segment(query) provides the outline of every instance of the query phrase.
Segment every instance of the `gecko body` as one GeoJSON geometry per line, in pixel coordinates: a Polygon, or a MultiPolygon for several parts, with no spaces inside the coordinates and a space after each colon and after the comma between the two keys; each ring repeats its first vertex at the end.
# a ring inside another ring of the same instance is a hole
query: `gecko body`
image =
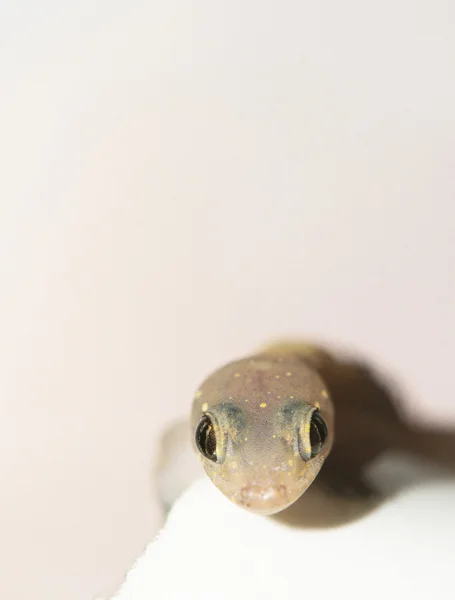
{"type": "Polygon", "coordinates": [[[205,472],[220,491],[238,506],[262,515],[274,515],[294,504],[314,482],[331,494],[347,497],[370,497],[376,494],[366,482],[365,473],[369,465],[385,451],[401,450],[418,454],[453,469],[455,465],[455,437],[453,432],[415,426],[405,420],[396,398],[363,363],[341,358],[321,347],[309,344],[292,342],[272,345],[252,355],[224,365],[206,378],[195,393],[192,406],[190,424],[182,422],[170,429],[163,438],[157,478],[158,491],[164,507],[168,509],[190,481],[199,476],[201,468],[193,456],[198,456],[205,472]]]}

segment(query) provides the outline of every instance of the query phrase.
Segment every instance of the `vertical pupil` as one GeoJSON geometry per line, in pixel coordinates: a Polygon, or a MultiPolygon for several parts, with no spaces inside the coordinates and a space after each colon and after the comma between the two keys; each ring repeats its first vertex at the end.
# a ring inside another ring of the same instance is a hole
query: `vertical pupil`
{"type": "Polygon", "coordinates": [[[215,461],[217,460],[216,451],[216,437],[213,424],[210,418],[206,414],[199,424],[196,433],[196,442],[199,449],[204,456],[209,459],[215,461]]]}
{"type": "Polygon", "coordinates": [[[324,420],[318,411],[315,411],[313,414],[310,426],[310,440],[312,455],[312,457],[316,456],[323,448],[325,446],[327,438],[327,426],[324,420]]]}

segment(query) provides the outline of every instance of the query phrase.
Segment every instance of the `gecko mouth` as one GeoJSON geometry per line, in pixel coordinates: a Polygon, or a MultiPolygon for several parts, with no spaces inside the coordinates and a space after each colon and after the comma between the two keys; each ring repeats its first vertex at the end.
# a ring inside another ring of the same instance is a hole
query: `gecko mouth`
{"type": "Polygon", "coordinates": [[[287,487],[283,484],[266,486],[252,483],[243,486],[236,495],[235,499],[238,504],[247,509],[257,513],[266,514],[272,514],[282,509],[289,504],[287,487]]]}

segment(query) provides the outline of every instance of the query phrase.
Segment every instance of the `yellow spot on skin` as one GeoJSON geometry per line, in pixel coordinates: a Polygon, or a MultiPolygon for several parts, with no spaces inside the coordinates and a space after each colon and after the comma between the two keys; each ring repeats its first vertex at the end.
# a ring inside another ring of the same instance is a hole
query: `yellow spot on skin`
{"type": "Polygon", "coordinates": [[[248,439],[246,436],[244,439],[245,443],[248,439]]]}
{"type": "Polygon", "coordinates": [[[234,377],[237,378],[241,377],[240,376],[240,374],[241,373],[238,372],[234,373],[234,377]]]}
{"type": "Polygon", "coordinates": [[[279,395],[276,397],[279,399],[281,399],[281,396],[279,395]]]}
{"type": "Polygon", "coordinates": [[[206,412],[208,407],[208,403],[206,402],[202,404],[202,408],[201,406],[203,412],[206,412]]]}
{"type": "Polygon", "coordinates": [[[289,471],[287,473],[288,476],[292,475],[292,473],[293,472],[289,471]]]}
{"type": "Polygon", "coordinates": [[[267,407],[267,403],[264,402],[259,405],[262,409],[263,408],[267,407]]]}
{"type": "Polygon", "coordinates": [[[310,431],[310,425],[308,422],[305,426],[305,433],[309,433],[310,431]]]}
{"type": "Polygon", "coordinates": [[[276,377],[274,378],[279,379],[280,377],[280,375],[278,374],[274,376],[276,377]]]}
{"type": "Polygon", "coordinates": [[[294,399],[294,395],[293,397],[291,394],[290,399],[294,399]]]}
{"type": "Polygon", "coordinates": [[[249,402],[249,399],[245,398],[244,400],[245,402],[249,402]]]}
{"type": "Polygon", "coordinates": [[[324,388],[321,392],[321,396],[324,398],[328,398],[328,393],[324,388]]]}
{"type": "Polygon", "coordinates": [[[237,464],[236,461],[232,461],[230,465],[232,469],[236,469],[237,468],[237,464]]]}
{"type": "Polygon", "coordinates": [[[288,377],[292,376],[292,372],[286,372],[286,376],[288,377]]]}
{"type": "Polygon", "coordinates": [[[291,459],[289,459],[288,462],[289,465],[292,466],[294,461],[291,459]]]}
{"type": "Polygon", "coordinates": [[[272,437],[275,438],[276,438],[276,435],[274,433],[272,437]]]}
{"type": "Polygon", "coordinates": [[[318,408],[320,408],[320,403],[318,402],[315,403],[316,408],[320,409],[318,408]]]}
{"type": "Polygon", "coordinates": [[[195,398],[200,398],[202,396],[202,392],[201,390],[197,390],[195,393],[195,398]]]}
{"type": "Polygon", "coordinates": [[[231,396],[229,396],[229,400],[232,400],[234,398],[231,396]]]}
{"type": "Polygon", "coordinates": [[[268,391],[267,394],[270,395],[271,393],[271,391],[268,391]]]}

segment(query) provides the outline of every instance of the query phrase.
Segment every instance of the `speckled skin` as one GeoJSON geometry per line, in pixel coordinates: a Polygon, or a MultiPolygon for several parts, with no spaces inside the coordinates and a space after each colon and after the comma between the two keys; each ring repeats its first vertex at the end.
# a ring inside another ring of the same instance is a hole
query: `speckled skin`
{"type": "Polygon", "coordinates": [[[326,385],[312,365],[299,354],[289,349],[270,349],[254,356],[233,362],[221,368],[207,378],[196,393],[193,404],[191,422],[193,432],[204,414],[209,415],[214,424],[217,443],[218,462],[214,462],[202,456],[204,469],[214,484],[236,504],[261,514],[272,514],[282,510],[297,500],[313,481],[320,470],[331,449],[334,429],[334,410],[326,385]],[[310,454],[310,418],[316,407],[327,424],[328,436],[324,449],[311,460],[303,460],[299,451],[299,440],[310,454]]]}

